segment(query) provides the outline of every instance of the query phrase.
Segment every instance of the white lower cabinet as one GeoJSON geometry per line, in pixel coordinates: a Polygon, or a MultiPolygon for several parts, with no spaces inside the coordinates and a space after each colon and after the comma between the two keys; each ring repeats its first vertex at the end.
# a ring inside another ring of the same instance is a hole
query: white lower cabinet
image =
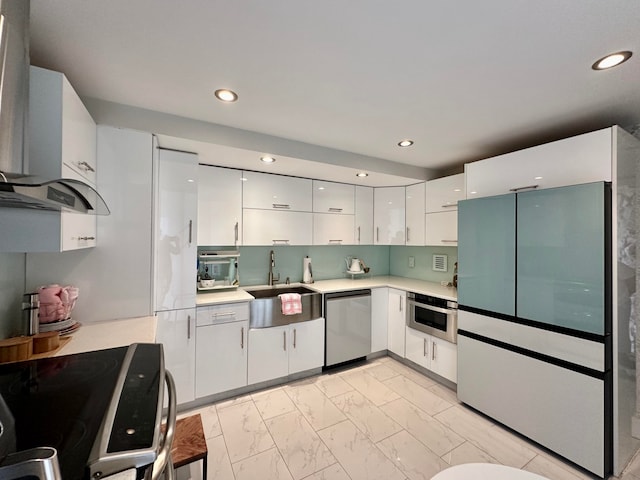
{"type": "Polygon", "coordinates": [[[277,378],[285,377],[290,374],[320,367],[324,364],[324,317],[309,321],[291,324],[286,326],[254,329],[249,329],[248,384],[253,384],[277,378]]]}
{"type": "Polygon", "coordinates": [[[388,326],[389,294],[389,288],[376,288],[371,290],[371,352],[377,352],[387,350],[388,326]]]}
{"type": "Polygon", "coordinates": [[[455,383],[457,380],[457,345],[432,336],[406,326],[406,341],[405,350],[407,359],[455,383]]]}
{"type": "Polygon", "coordinates": [[[405,358],[405,337],[406,315],[406,291],[389,288],[388,303],[388,336],[387,340],[388,344],[387,349],[401,357],[405,358]]]}
{"type": "Polygon", "coordinates": [[[156,342],[163,343],[165,367],[171,372],[176,384],[177,394],[177,403],[182,404],[194,400],[195,396],[195,357],[196,341],[195,332],[196,308],[165,311],[161,311],[156,313],[158,319],[157,323],[156,342]]]}
{"type": "Polygon", "coordinates": [[[247,385],[247,362],[249,318],[249,303],[237,303],[198,308],[197,315],[196,363],[195,396],[198,398],[242,387],[247,385]]]}

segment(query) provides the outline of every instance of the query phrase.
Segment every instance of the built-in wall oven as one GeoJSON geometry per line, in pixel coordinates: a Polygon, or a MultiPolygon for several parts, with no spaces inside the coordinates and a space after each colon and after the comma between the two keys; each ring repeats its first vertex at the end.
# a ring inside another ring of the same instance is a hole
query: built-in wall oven
{"type": "Polygon", "coordinates": [[[170,452],[175,427],[176,407],[175,387],[170,374],[165,370],[162,344],[134,344],[130,346],[4,365],[0,365],[0,479],[41,479],[88,480],[107,479],[112,476],[122,479],[146,479],[173,478],[170,452]],[[161,427],[165,391],[168,399],[166,434],[161,427]]]}
{"type": "Polygon", "coordinates": [[[407,292],[407,312],[406,323],[409,327],[448,341],[453,343],[457,343],[457,318],[458,306],[457,302],[419,293],[407,292]]]}

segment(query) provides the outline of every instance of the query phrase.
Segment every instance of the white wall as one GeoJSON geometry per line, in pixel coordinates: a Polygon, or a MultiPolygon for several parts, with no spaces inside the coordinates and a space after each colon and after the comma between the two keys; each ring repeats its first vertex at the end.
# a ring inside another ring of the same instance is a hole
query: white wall
{"type": "Polygon", "coordinates": [[[98,126],[98,189],[111,211],[111,215],[98,217],[98,246],[94,248],[68,252],[27,254],[26,269],[26,284],[29,289],[52,283],[76,285],[80,290],[79,299],[72,315],[76,320],[86,323],[105,320],[151,315],[152,203],[152,134],[103,126],[98,126]]]}

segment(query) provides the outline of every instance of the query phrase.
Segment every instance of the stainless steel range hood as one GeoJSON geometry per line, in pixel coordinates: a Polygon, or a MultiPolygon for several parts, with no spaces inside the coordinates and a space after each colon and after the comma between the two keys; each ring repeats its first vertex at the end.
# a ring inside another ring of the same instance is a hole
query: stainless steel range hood
{"type": "Polygon", "coordinates": [[[109,210],[103,199],[93,187],[81,181],[69,179],[44,179],[29,175],[28,162],[27,134],[29,83],[29,0],[0,0],[0,204],[0,208],[25,208],[49,211],[70,211],[88,214],[109,215],[109,210]]]}

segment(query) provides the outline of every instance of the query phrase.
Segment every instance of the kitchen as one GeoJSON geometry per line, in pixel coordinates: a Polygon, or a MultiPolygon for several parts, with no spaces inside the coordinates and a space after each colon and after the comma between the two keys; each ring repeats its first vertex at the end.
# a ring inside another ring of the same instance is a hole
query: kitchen
{"type": "MultiPolygon", "coordinates": [[[[150,162],[143,160],[151,156],[151,141],[131,133],[132,139],[140,153],[121,156],[113,152],[114,146],[104,142],[117,135],[116,129],[101,127],[98,132],[98,150],[103,145],[116,160],[100,163],[99,176],[100,190],[112,211],[112,216],[98,218],[99,248],[59,254],[1,254],[3,281],[2,295],[9,313],[19,312],[22,293],[54,279],[76,285],[81,289],[81,296],[92,301],[78,304],[77,315],[92,321],[148,315],[152,310],[151,277],[152,262],[151,253],[152,186],[150,162]],[[125,184],[115,181],[125,168],[132,184],[125,184]]],[[[286,169],[270,171],[308,178],[308,159],[322,158],[336,171],[361,161],[378,168],[381,174],[390,174],[405,179],[401,185],[409,185],[436,177],[414,166],[385,163],[370,157],[365,157],[266,135],[158,114],[154,115],[140,108],[118,106],[107,102],[89,98],[85,102],[98,124],[109,125],[165,135],[165,146],[191,151],[198,151],[203,162],[255,171],[257,166],[244,166],[233,160],[226,163],[218,156],[207,162],[204,145],[202,150],[182,147],[178,140],[186,138],[191,144],[222,144],[230,150],[257,152],[268,150],[278,158],[273,167],[286,169]],[[301,160],[287,163],[287,157],[301,160]],[[201,132],[194,142],[194,132],[201,132]]],[[[354,256],[363,259],[375,275],[410,277],[437,282],[451,280],[458,249],[454,247],[434,247],[380,245],[351,247],[343,246],[275,247],[277,271],[283,281],[288,275],[293,283],[302,280],[302,260],[306,254],[312,258],[316,281],[343,276],[344,256],[354,256]],[[441,253],[448,254],[449,268],[445,275],[431,271],[432,255],[441,253]],[[409,267],[409,256],[414,258],[416,267],[409,267]]],[[[242,246],[240,259],[241,281],[245,285],[266,283],[270,247],[242,246]]],[[[607,124],[562,131],[562,124],[546,135],[539,130],[539,141],[523,141],[516,147],[477,156],[474,160],[597,129],[607,124]]],[[[14,332],[18,325],[3,325],[4,337],[14,332]]],[[[57,68],[73,79],[71,67],[57,68]]],[[[349,183],[356,183],[356,178],[349,169],[349,183]]],[[[398,159],[398,152],[381,157],[398,159]]],[[[619,68],[635,68],[632,61],[619,68]]],[[[379,186],[390,186],[390,179],[379,186]]]]}

